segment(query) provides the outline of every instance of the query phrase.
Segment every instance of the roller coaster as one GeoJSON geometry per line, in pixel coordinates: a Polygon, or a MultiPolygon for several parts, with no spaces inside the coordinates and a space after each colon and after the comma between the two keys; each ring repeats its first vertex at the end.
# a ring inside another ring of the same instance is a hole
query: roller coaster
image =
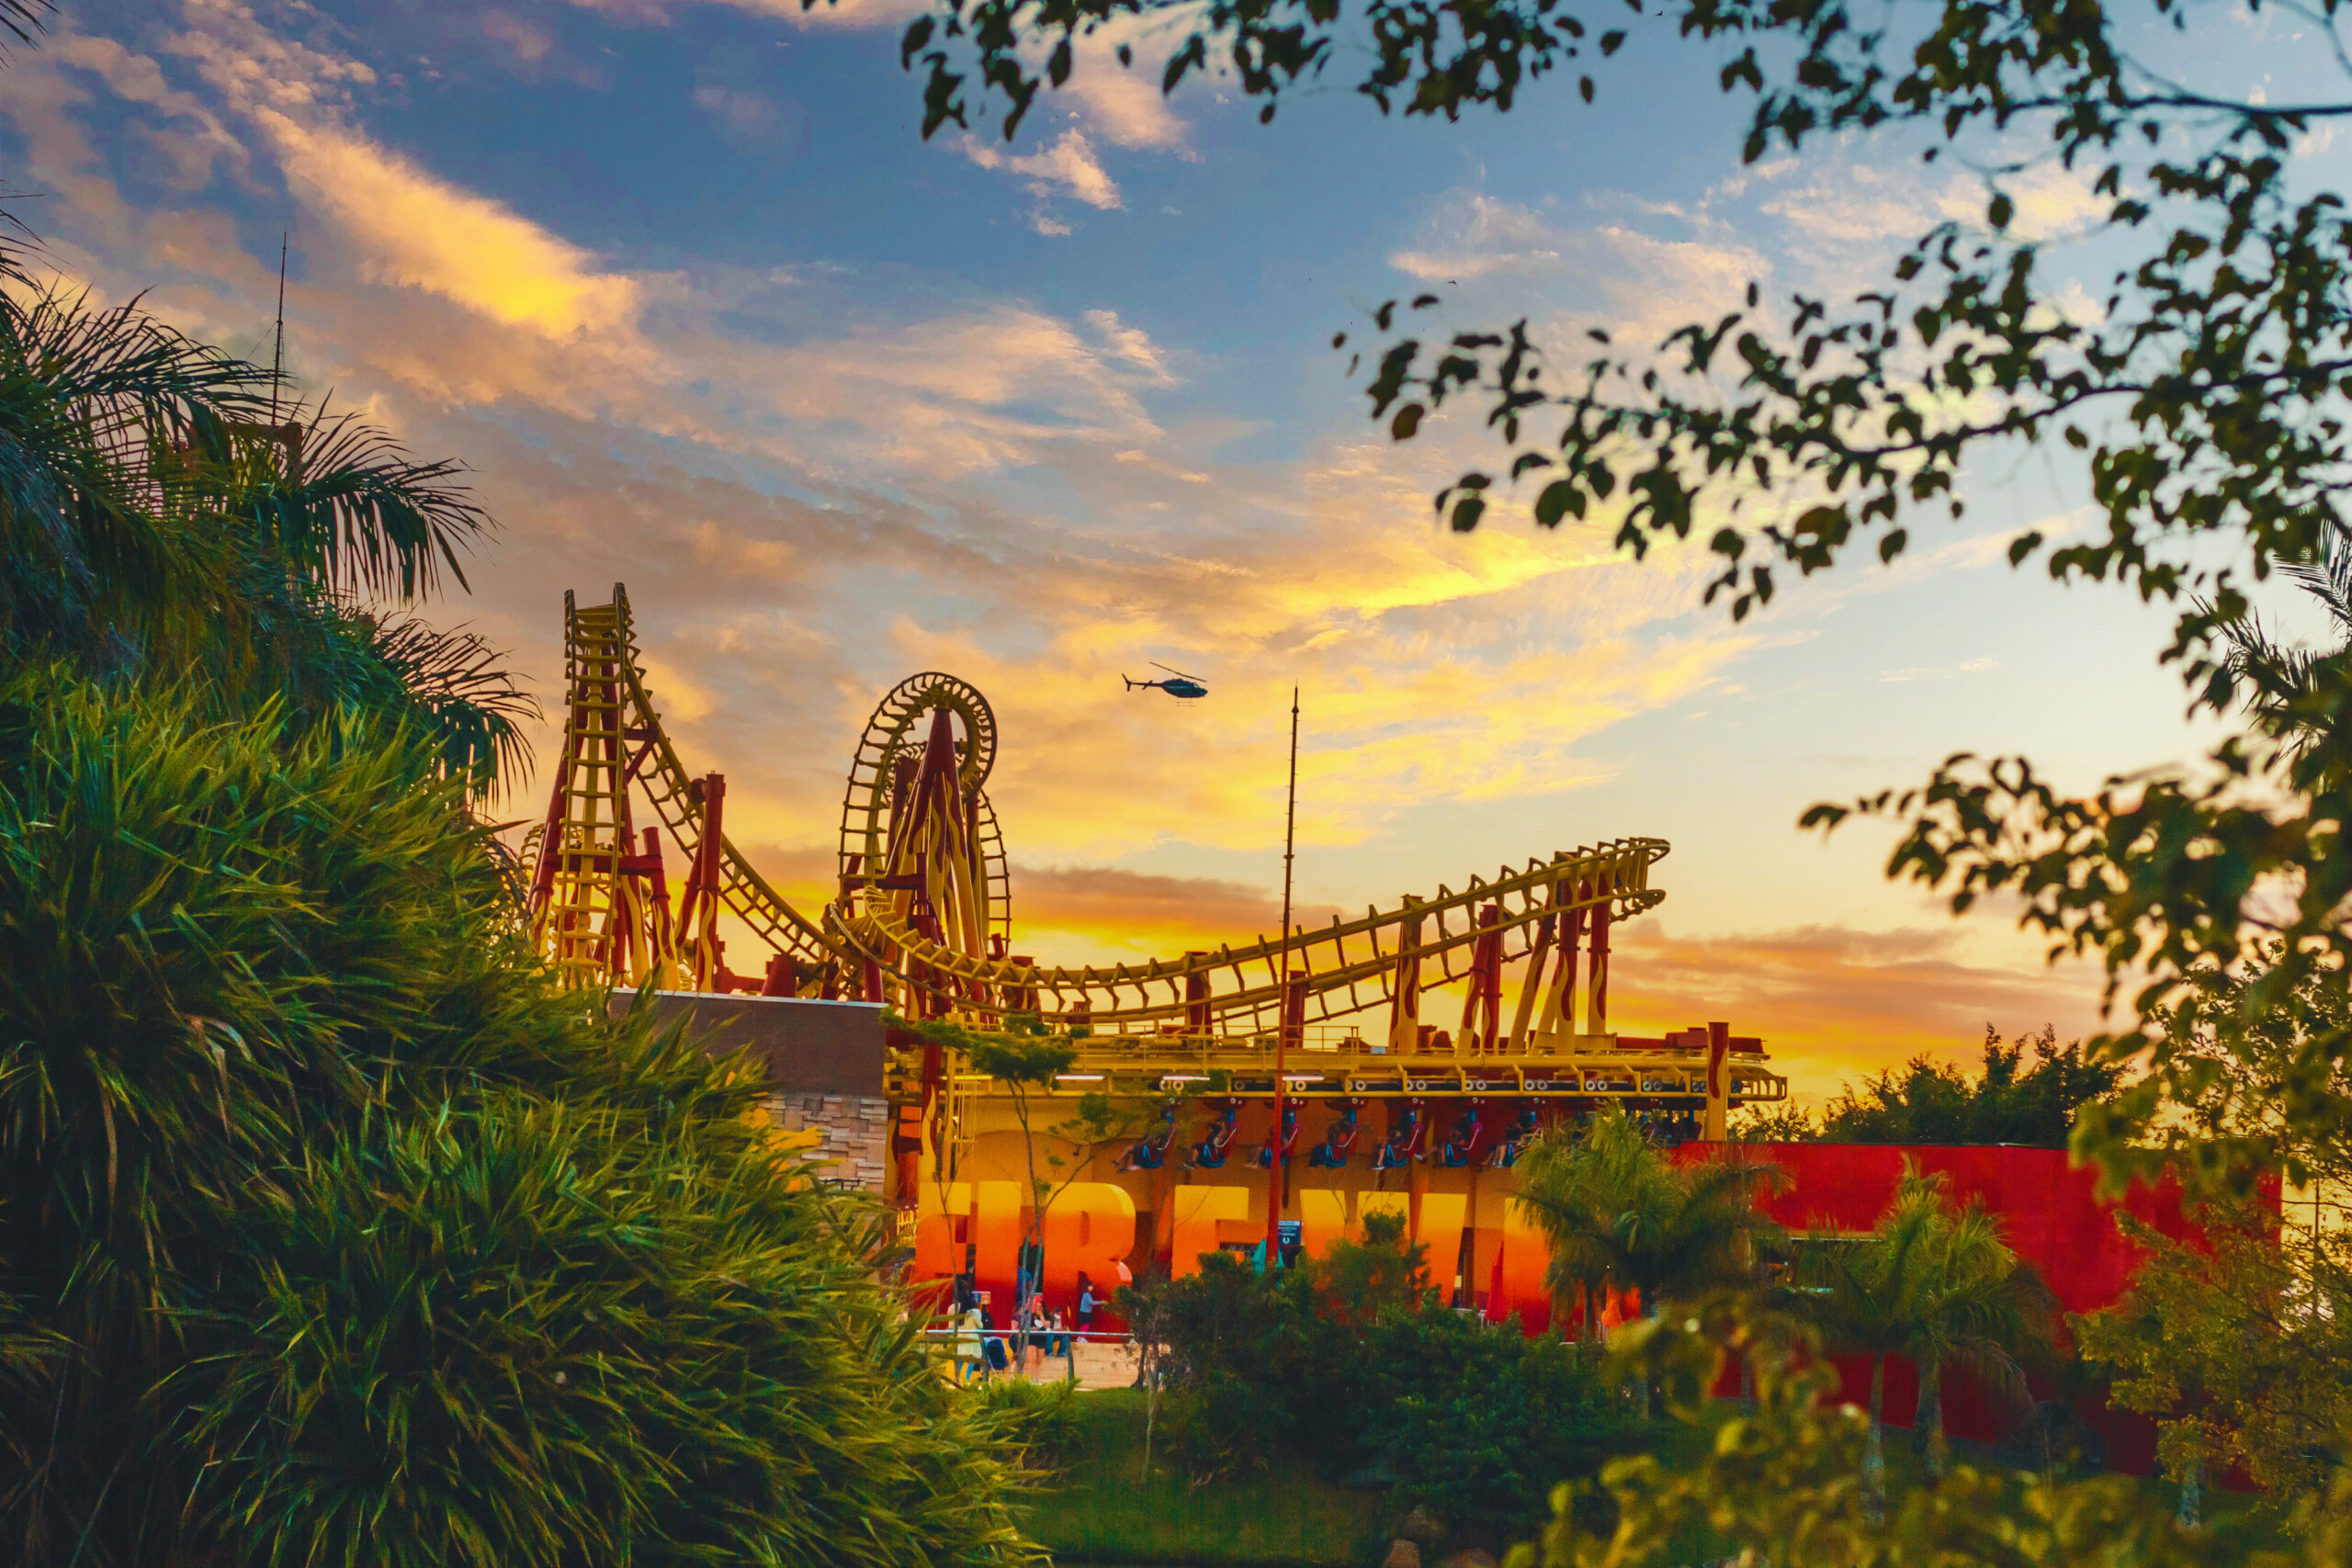
{"type": "MultiPolygon", "coordinates": [[[[1046,1092],[1229,1099],[1619,1100],[1691,1115],[1701,1135],[1720,1137],[1732,1105],[1785,1098],[1786,1080],[1764,1067],[1762,1044],[1717,1022],[1645,1041],[1611,1034],[1607,1016],[1611,926],[1663,899],[1650,874],[1669,845],[1636,837],[1562,852],[1325,925],[1136,964],[1046,965],[1012,951],[1012,889],[1002,835],[986,792],[1000,739],[983,694],[954,675],[926,671],[899,682],[878,703],[854,750],[840,820],[836,889],[814,917],[794,908],[726,838],[724,775],[690,775],[667,736],[640,666],[626,589],[616,583],[610,604],[584,606],[565,596],[566,719],[548,812],[526,842],[530,931],[563,984],[882,1002],[903,1018],[1064,1033],[1078,1045],[1078,1063],[1046,1092]],[[727,964],[721,914],[731,915],[765,953],[755,975],[727,964]],[[1454,1029],[1423,1021],[1433,993],[1459,987],[1463,999],[1454,1029]],[[681,853],[685,876],[673,911],[664,835],[681,853]],[[1518,993],[1506,1008],[1506,973],[1516,970],[1518,993]]],[[[892,1055],[887,1091],[912,1126],[929,1114],[952,1140],[958,1100],[990,1092],[990,1082],[905,1041],[892,1055]]]]}

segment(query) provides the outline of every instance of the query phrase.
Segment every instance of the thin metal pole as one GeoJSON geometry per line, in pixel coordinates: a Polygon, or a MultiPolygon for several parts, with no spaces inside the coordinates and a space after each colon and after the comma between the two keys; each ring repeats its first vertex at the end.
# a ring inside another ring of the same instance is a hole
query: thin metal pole
{"type": "Polygon", "coordinates": [[[273,360],[271,412],[272,436],[275,440],[282,373],[285,293],[288,253],[291,231],[281,232],[281,262],[278,281],[274,354],[273,360]]]}
{"type": "Polygon", "coordinates": [[[1266,1267],[1270,1273],[1279,1265],[1279,1229],[1284,1181],[1283,1137],[1286,1105],[1286,1048],[1290,1028],[1289,1003],[1291,989],[1289,942],[1292,935],[1293,884],[1299,715],[1298,688],[1295,685],[1291,724],[1282,921],[1282,983],[1278,990],[1275,1071],[1276,1080],[1268,1162],[1270,1174],[1265,1248],[1266,1267]]]}

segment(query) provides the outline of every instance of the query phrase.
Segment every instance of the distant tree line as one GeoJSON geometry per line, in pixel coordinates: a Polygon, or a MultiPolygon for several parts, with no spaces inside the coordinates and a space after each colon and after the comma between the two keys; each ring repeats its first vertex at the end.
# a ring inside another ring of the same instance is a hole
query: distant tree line
{"type": "Polygon", "coordinates": [[[2124,1065],[2090,1058],[2081,1039],[2060,1045],[2052,1025],[2007,1042],[1988,1023],[1977,1072],[1920,1054],[1898,1068],[1883,1069],[1856,1087],[1849,1084],[1816,1115],[1802,1107],[1750,1108],[1735,1118],[1731,1130],[1734,1140],[1753,1143],[1834,1143],[1883,1145],[2003,1145],[2051,1148],[2065,1148],[2082,1108],[2112,1096],[2128,1076],[2124,1065]]]}

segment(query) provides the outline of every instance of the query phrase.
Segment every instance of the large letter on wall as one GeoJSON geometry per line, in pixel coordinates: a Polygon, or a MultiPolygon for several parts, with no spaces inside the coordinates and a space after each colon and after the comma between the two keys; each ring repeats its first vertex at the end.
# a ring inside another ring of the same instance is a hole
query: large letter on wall
{"type": "Polygon", "coordinates": [[[1333,1243],[1345,1235],[1347,1195],[1343,1189],[1301,1189],[1295,1192],[1300,1216],[1300,1241],[1305,1255],[1313,1258],[1326,1256],[1333,1243]]]}
{"type": "Polygon", "coordinates": [[[952,1277],[960,1270],[963,1254],[954,1239],[955,1221],[968,1214],[971,1198],[968,1183],[948,1183],[944,1195],[938,1182],[921,1185],[916,1238],[915,1278],[936,1279],[952,1277]]]}
{"type": "Polygon", "coordinates": [[[1107,1183],[1078,1182],[1067,1187],[1047,1211],[1044,1227],[1046,1290],[1057,1304],[1075,1295],[1077,1274],[1087,1272],[1098,1296],[1106,1296],[1121,1283],[1120,1269],[1134,1247],[1137,1215],[1131,1197],[1122,1187],[1107,1183]]]}
{"type": "Polygon", "coordinates": [[[1015,1280],[1022,1232],[1021,1184],[1012,1181],[987,1180],[975,1183],[975,1206],[972,1231],[977,1247],[976,1271],[978,1287],[997,1292],[992,1304],[1000,1323],[1010,1321],[1009,1314],[1017,1304],[1010,1300],[1015,1280]]]}
{"type": "Polygon", "coordinates": [[[1182,1186],[1174,1189],[1171,1269],[1172,1276],[1182,1279],[1199,1271],[1199,1254],[1216,1250],[1219,1243],[1218,1224],[1223,1221],[1245,1224],[1249,1218],[1250,1190],[1241,1187],[1182,1186]]]}
{"type": "MultiPolygon", "coordinates": [[[[1428,1192],[1421,1195],[1418,1203],[1418,1220],[1414,1239],[1426,1248],[1425,1257],[1430,1283],[1450,1303],[1454,1288],[1468,1204],[1467,1194],[1428,1192]]],[[[1473,1280],[1471,1286],[1474,1293],[1479,1282],[1473,1280]]]]}

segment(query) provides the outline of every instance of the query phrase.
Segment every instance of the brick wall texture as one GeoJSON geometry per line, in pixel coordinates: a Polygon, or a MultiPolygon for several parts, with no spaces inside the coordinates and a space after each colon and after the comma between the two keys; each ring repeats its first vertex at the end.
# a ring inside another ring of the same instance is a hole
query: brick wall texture
{"type": "Polygon", "coordinates": [[[789,1092],[770,1098],[769,1111],[788,1132],[815,1128],[823,1132],[822,1155],[833,1164],[821,1175],[879,1196],[884,1193],[888,1156],[888,1102],[883,1098],[802,1092],[789,1092]]]}

